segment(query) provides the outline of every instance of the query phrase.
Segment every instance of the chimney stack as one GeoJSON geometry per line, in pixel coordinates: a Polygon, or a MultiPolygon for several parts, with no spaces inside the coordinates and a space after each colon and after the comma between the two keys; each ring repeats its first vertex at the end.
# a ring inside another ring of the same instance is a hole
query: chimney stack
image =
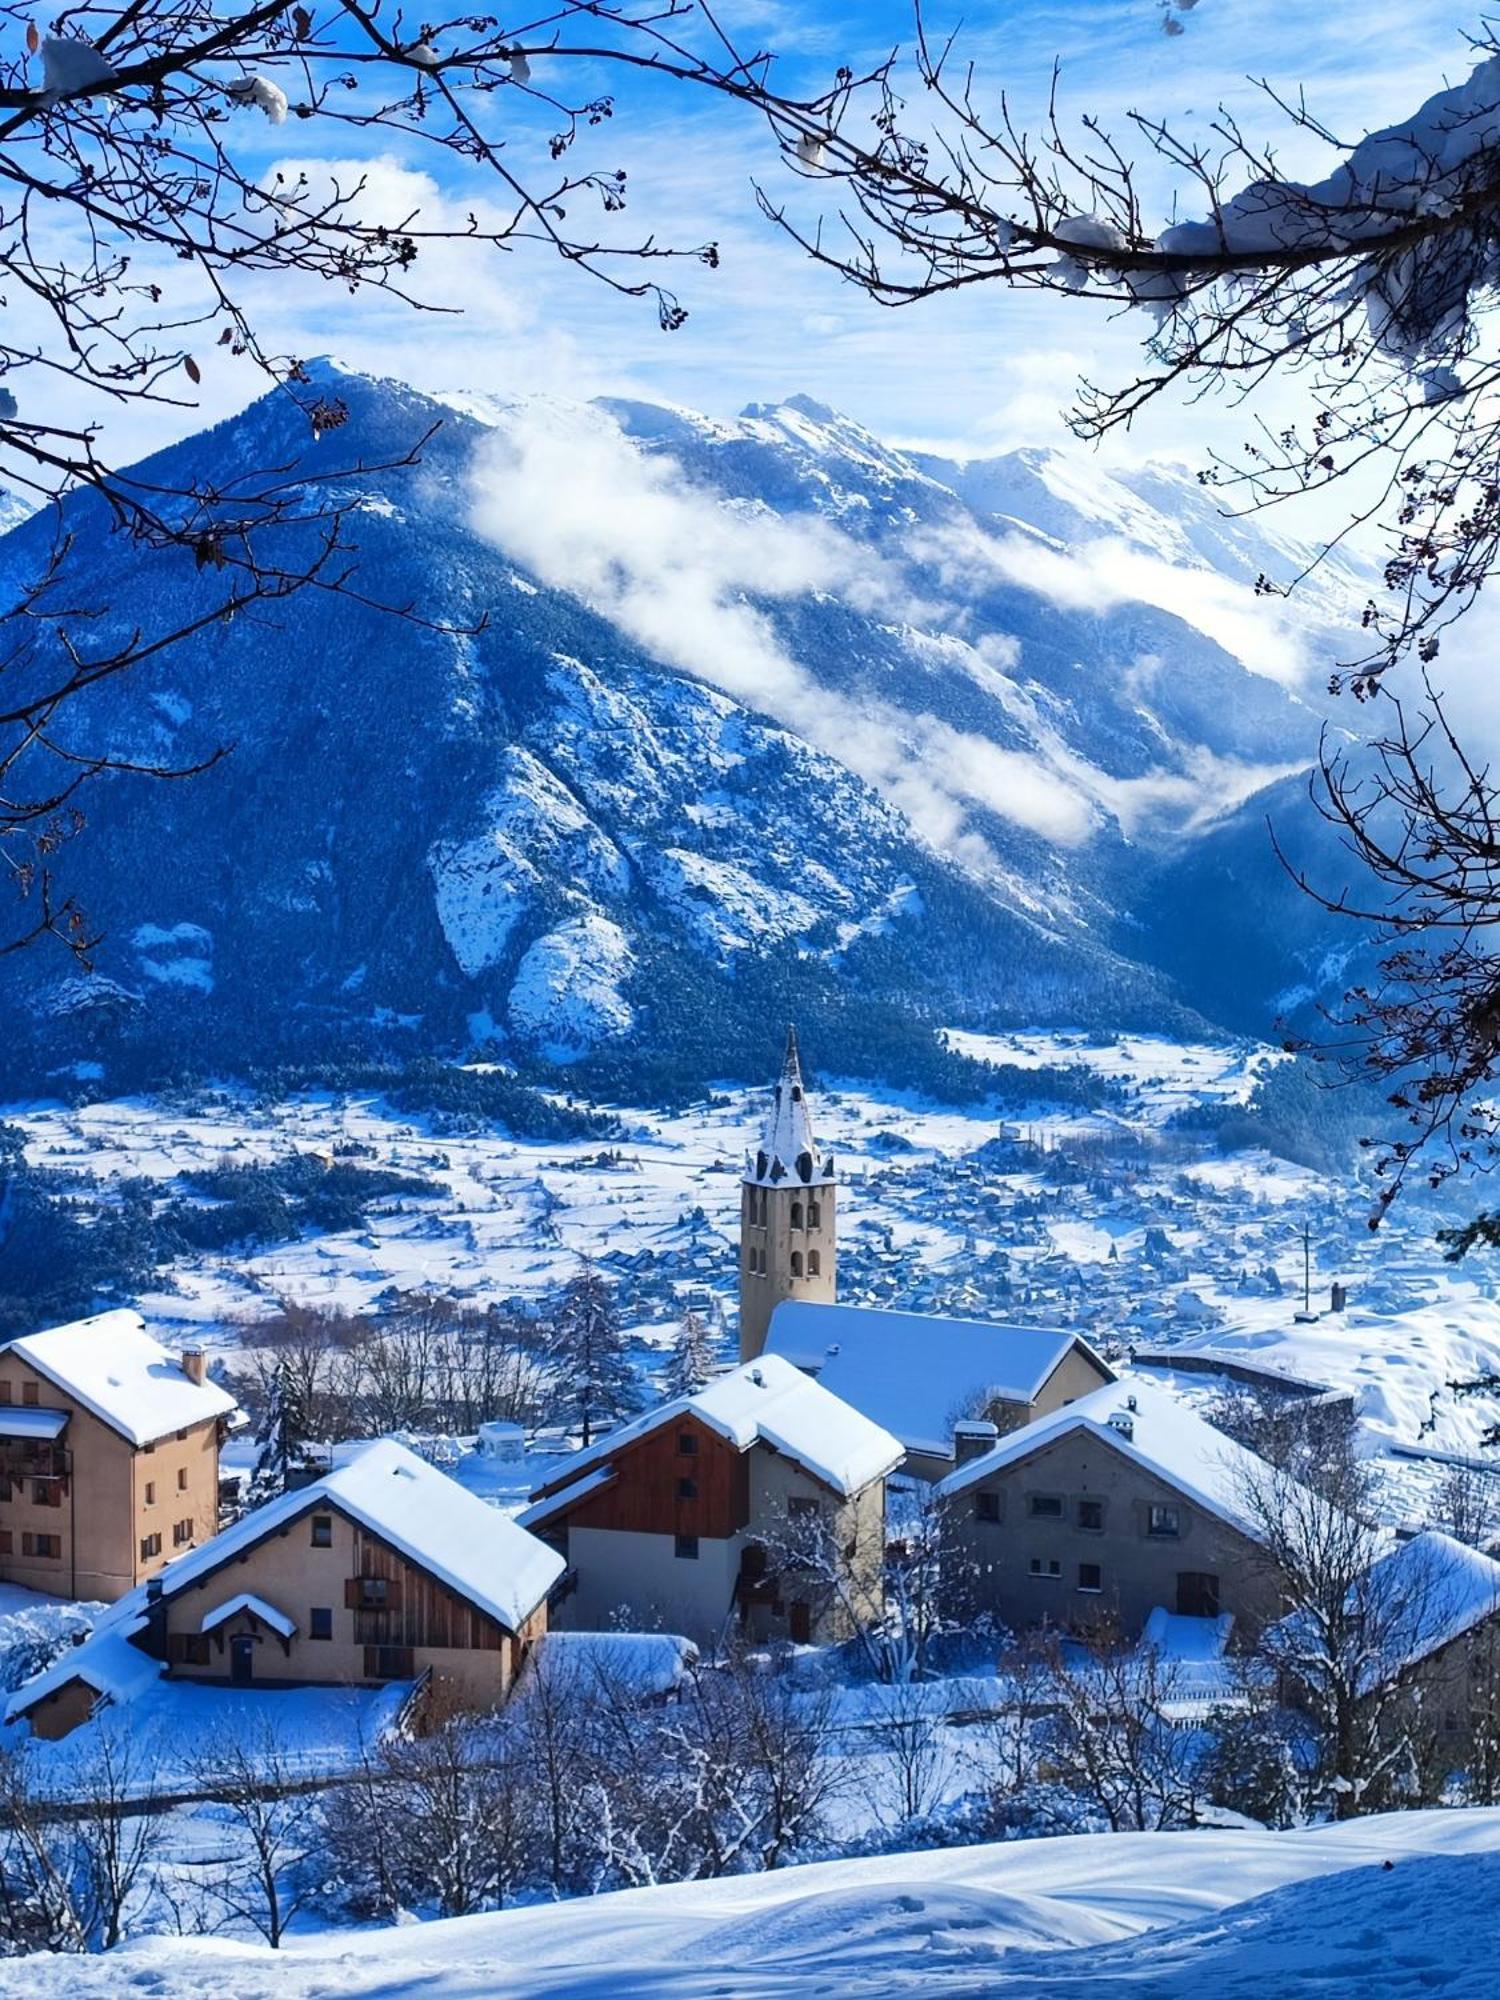
{"type": "Polygon", "coordinates": [[[999,1432],[996,1424],[986,1420],[959,1420],[954,1427],[955,1464],[961,1465],[983,1456],[993,1449],[998,1440],[999,1432]]]}
{"type": "Polygon", "coordinates": [[[206,1359],[202,1347],[190,1347],[183,1350],[181,1363],[184,1374],[196,1385],[203,1385],[206,1378],[206,1359]]]}

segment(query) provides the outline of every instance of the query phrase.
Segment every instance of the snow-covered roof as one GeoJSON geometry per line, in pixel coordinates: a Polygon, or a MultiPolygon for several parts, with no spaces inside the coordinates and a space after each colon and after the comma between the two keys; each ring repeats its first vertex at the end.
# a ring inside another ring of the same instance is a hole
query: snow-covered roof
{"type": "Polygon", "coordinates": [[[698,1648],[690,1639],[669,1633],[561,1632],[544,1634],[529,1653],[523,1673],[522,1690],[539,1675],[549,1691],[575,1694],[586,1700],[604,1688],[626,1692],[637,1700],[673,1693],[698,1658],[698,1648]]]}
{"type": "Polygon", "coordinates": [[[758,1151],[747,1156],[744,1180],[750,1184],[779,1187],[787,1184],[826,1185],[834,1180],[833,1156],[819,1154],[801,1072],[795,1029],[789,1028],[784,1062],[765,1121],[758,1151]]]}
{"type": "Polygon", "coordinates": [[[70,1413],[66,1411],[35,1407],[0,1406],[0,1437],[53,1440],[66,1428],[70,1413]]]}
{"type": "Polygon", "coordinates": [[[565,1567],[563,1559],[547,1545],[392,1439],[375,1441],[323,1478],[266,1504],[204,1544],[171,1562],[161,1576],[163,1593],[168,1599],[281,1529],[289,1521],[326,1504],[348,1516],[510,1630],[516,1631],[546,1597],[565,1567]]]}
{"type": "Polygon", "coordinates": [[[1369,1676],[1373,1682],[1383,1673],[1395,1674],[1444,1648],[1486,1620],[1500,1616],[1500,1562],[1440,1531],[1428,1530],[1393,1548],[1371,1567],[1363,1589],[1380,1633],[1380,1667],[1369,1676]]]}
{"type": "Polygon", "coordinates": [[[181,1360],[148,1334],[142,1317],[132,1310],[119,1309],[11,1340],[5,1348],[138,1447],[236,1409],[233,1397],[212,1381],[195,1382],[184,1370],[181,1360]]]}
{"type": "MultiPolygon", "coordinates": [[[[894,1469],[905,1455],[900,1441],[785,1360],[768,1354],[726,1372],[694,1395],[677,1398],[614,1431],[596,1445],[578,1453],[536,1492],[539,1498],[565,1481],[567,1506],[601,1483],[597,1474],[610,1468],[624,1448],[639,1439],[690,1414],[742,1451],[762,1442],[787,1455],[840,1495],[850,1497],[894,1469]]],[[[525,1518],[538,1519],[541,1511],[534,1506],[525,1518]]]]}
{"type": "Polygon", "coordinates": [[[51,1665],[10,1694],[4,1711],[7,1724],[24,1716],[45,1697],[75,1682],[81,1682],[98,1694],[125,1703],[164,1672],[164,1662],[145,1653],[131,1641],[148,1625],[144,1588],[138,1588],[112,1606],[83,1644],[68,1648],[51,1665]]]}
{"type": "Polygon", "coordinates": [[[297,1630],[296,1623],[263,1598],[251,1592],[240,1592],[205,1613],[200,1623],[200,1631],[207,1634],[240,1612],[248,1612],[284,1639],[290,1639],[297,1630]]]}
{"type": "Polygon", "coordinates": [[[615,1483],[617,1476],[613,1465],[607,1463],[597,1466],[553,1495],[536,1501],[514,1517],[524,1527],[532,1531],[552,1518],[569,1510],[588,1495],[615,1483]]]}
{"type": "Polygon", "coordinates": [[[1030,1403],[1069,1352],[1080,1347],[1108,1379],[1112,1373],[1081,1337],[1070,1331],[884,1310],[872,1307],[785,1300],[775,1307],[766,1350],[814,1373],[821,1384],[901,1438],[908,1451],[951,1456],[954,1421],[984,1394],[1030,1403]]]}
{"type": "Polygon", "coordinates": [[[1255,1540],[1262,1540],[1252,1496],[1269,1472],[1263,1460],[1203,1420],[1184,1403],[1139,1378],[1128,1375],[1006,1435],[991,1451],[955,1470],[936,1489],[943,1496],[956,1495],[1072,1433],[1081,1432],[1156,1475],[1169,1486],[1255,1540]]]}

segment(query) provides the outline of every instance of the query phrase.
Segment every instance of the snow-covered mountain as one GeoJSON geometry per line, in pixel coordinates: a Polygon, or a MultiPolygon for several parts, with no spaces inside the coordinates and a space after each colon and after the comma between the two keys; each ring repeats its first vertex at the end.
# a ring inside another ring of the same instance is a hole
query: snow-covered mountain
{"type": "MultiPolygon", "coordinates": [[[[162,454],[146,471],[166,482],[278,463],[318,472],[376,464],[343,480],[360,596],[313,591],[240,617],[72,707],[70,742],[160,766],[233,752],[191,782],[101,779],[88,799],[90,825],[65,855],[68,882],[106,934],[89,979],[46,948],[0,959],[0,995],[14,1011],[16,1061],[228,1065],[278,1056],[474,1048],[629,1082],[638,1050],[670,1048],[683,1078],[754,1067],[787,1009],[831,1025],[854,1066],[898,1067],[906,1038],[937,1021],[1180,1024],[1212,989],[1194,976],[1190,903],[1161,925],[1160,883],[1251,795],[1309,759],[1318,721],[1291,686],[1337,618],[1337,578],[1295,632],[1256,609],[1253,575],[1296,558],[1220,516],[1189,478],[1157,472],[1118,479],[1039,453],[964,466],[897,451],[801,397],[724,423],[637,402],[574,409],[421,394],[318,363],[303,398],[338,396],[349,420],[316,443],[286,394],[162,454]],[[364,600],[421,606],[421,621],[395,619],[364,600]],[[1146,923],[1135,908],[1149,879],[1157,896],[1146,923]],[[397,462],[437,422],[416,466],[397,462]]],[[[74,511],[72,558],[110,614],[90,632],[173,619],[201,604],[208,585],[186,557],[142,555],[83,501],[74,511]]],[[[0,541],[0,590],[35,575],[50,527],[33,520],[0,541]]]]}

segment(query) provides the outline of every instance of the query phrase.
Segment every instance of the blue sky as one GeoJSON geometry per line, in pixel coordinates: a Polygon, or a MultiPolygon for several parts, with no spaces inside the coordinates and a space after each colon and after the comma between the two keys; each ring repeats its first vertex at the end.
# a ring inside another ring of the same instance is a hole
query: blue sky
{"type": "MultiPolygon", "coordinates": [[[[613,392],[675,401],[721,415],[801,390],[839,407],[888,437],[971,454],[1062,437],[1061,412],[1081,372],[1112,380],[1132,364],[1145,324],[1077,302],[991,288],[895,311],[877,306],[808,261],[755,212],[753,178],[787,189],[804,217],[812,217],[815,191],[785,173],[769,134],[755,117],[680,86],[623,86],[617,116],[581,145],[578,160],[631,171],[630,229],[680,243],[715,238],[723,249],[718,272],[686,263],[676,275],[691,316],[680,332],[662,334],[649,304],[618,299],[535,248],[485,260],[466,246],[418,264],[429,295],[464,312],[441,320],[332,290],[276,281],[256,297],[261,320],[291,352],[333,352],[356,366],[398,374],[423,386],[579,396],[613,392]]],[[[1219,103],[1229,104],[1253,133],[1284,132],[1287,170],[1317,170],[1318,151],[1291,134],[1247,78],[1263,76],[1284,92],[1306,85],[1312,107],[1344,138],[1391,120],[1473,64],[1462,36],[1480,17],[1449,0],[1198,0],[1178,37],[1162,33],[1160,0],[994,0],[969,7],[961,39],[987,88],[1004,88],[1023,121],[1044,107],[1053,59],[1063,62],[1063,104],[1122,130],[1132,108],[1201,130],[1219,103]]],[[[907,0],[730,0],[719,10],[740,43],[773,48],[788,83],[803,88],[911,36],[907,0]]],[[[1206,439],[1238,437],[1245,421],[1229,411],[1178,406],[1157,413],[1128,449],[1200,453],[1206,439]]],[[[371,166],[375,189],[393,206],[468,207],[474,186],[407,178],[432,162],[389,152],[371,166]]],[[[207,356],[200,409],[149,427],[149,440],[223,414],[258,390],[220,351],[207,356]]],[[[317,122],[310,120],[255,134],[266,160],[325,170],[317,122]]],[[[933,0],[929,28],[959,21],[960,7],[933,0]]],[[[134,444],[138,423],[127,418],[111,445],[134,444]]],[[[1174,190],[1163,180],[1154,187],[1165,216],[1174,190]]],[[[515,141],[523,156],[545,128],[515,141]]]]}

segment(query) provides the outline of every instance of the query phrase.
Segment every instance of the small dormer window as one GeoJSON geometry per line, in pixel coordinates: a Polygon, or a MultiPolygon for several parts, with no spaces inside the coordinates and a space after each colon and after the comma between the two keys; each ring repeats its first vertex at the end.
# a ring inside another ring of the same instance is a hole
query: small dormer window
{"type": "Polygon", "coordinates": [[[814,1163],[812,1155],[808,1152],[804,1151],[797,1156],[796,1169],[798,1176],[805,1184],[812,1180],[814,1169],[814,1163]]]}
{"type": "Polygon", "coordinates": [[[765,1150],[759,1150],[756,1156],[756,1176],[757,1180],[763,1180],[767,1174],[768,1160],[765,1150]]]}

